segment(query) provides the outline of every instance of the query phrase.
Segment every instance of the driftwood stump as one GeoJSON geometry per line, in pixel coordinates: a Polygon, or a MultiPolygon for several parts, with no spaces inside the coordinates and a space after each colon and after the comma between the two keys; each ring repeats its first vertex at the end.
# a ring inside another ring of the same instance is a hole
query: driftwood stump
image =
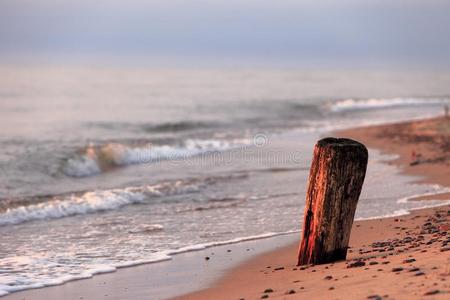
{"type": "Polygon", "coordinates": [[[356,207],[361,191],[365,176],[368,159],[368,151],[363,144],[349,139],[325,138],[317,142],[314,151],[314,155],[309,177],[309,184],[307,192],[302,237],[298,257],[298,265],[327,263],[339,260],[345,260],[356,207]]]}

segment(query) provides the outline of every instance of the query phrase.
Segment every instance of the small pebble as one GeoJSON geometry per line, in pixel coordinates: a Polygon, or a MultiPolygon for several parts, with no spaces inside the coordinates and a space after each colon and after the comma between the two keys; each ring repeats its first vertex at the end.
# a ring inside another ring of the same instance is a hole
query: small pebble
{"type": "Polygon", "coordinates": [[[347,265],[347,268],[352,268],[365,266],[366,264],[365,262],[361,261],[357,261],[352,263],[351,263],[347,265]]]}
{"type": "Polygon", "coordinates": [[[431,295],[435,295],[441,292],[438,290],[432,290],[427,292],[423,295],[426,296],[431,295]]]}
{"type": "Polygon", "coordinates": [[[295,290],[290,290],[285,293],[287,294],[289,295],[290,294],[295,294],[296,293],[295,290]]]}
{"type": "Polygon", "coordinates": [[[269,288],[268,288],[263,292],[266,293],[273,293],[274,292],[273,289],[269,288]]]}

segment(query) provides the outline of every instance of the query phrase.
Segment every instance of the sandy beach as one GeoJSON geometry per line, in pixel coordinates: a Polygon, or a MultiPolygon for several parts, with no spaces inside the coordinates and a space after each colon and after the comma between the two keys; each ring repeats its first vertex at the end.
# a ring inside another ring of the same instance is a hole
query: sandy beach
{"type": "MultiPolygon", "coordinates": [[[[211,288],[178,298],[181,299],[259,299],[267,298],[292,299],[448,299],[450,290],[448,281],[450,273],[450,259],[448,241],[450,206],[446,205],[438,208],[418,210],[406,216],[355,222],[351,233],[350,248],[346,262],[304,267],[296,267],[297,244],[254,258],[230,272],[211,288]]],[[[335,133],[336,136],[352,138],[362,142],[371,148],[376,148],[391,154],[398,154],[399,158],[391,162],[399,165],[405,173],[421,176],[420,181],[450,186],[450,156],[449,140],[450,120],[442,118],[435,119],[353,129],[335,133]],[[413,151],[416,155],[411,157],[413,151]]],[[[449,195],[441,194],[438,198],[450,200],[449,195]]]]}
{"type": "MultiPolygon", "coordinates": [[[[176,290],[193,291],[176,299],[258,299],[263,298],[298,299],[448,299],[450,289],[448,281],[450,273],[450,261],[448,240],[450,205],[418,210],[404,216],[354,222],[347,260],[331,264],[302,267],[296,267],[297,248],[300,237],[298,233],[285,236],[210,248],[205,250],[177,255],[172,261],[121,269],[114,273],[99,275],[92,279],[75,281],[63,285],[14,293],[4,299],[112,299],[157,299],[176,294],[176,290]]],[[[438,119],[353,129],[335,133],[336,136],[351,137],[364,143],[370,148],[376,148],[391,154],[399,154],[399,158],[389,163],[396,163],[405,173],[422,176],[420,180],[450,187],[448,133],[450,121],[446,119],[438,119]],[[411,151],[421,154],[411,157],[411,151]]],[[[443,194],[439,198],[448,200],[447,195],[443,194]]]]}

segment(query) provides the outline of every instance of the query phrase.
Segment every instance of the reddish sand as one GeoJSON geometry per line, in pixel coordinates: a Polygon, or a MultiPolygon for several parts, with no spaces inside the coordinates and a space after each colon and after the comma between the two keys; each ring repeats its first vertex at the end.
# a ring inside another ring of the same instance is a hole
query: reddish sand
{"type": "MultiPolygon", "coordinates": [[[[402,217],[355,222],[352,231],[347,261],[317,266],[295,267],[297,248],[297,244],[256,257],[234,269],[208,289],[180,297],[180,299],[261,299],[268,298],[291,299],[450,299],[450,285],[448,281],[450,273],[450,251],[448,234],[450,227],[450,205],[417,211],[402,217]]],[[[420,175],[427,182],[450,187],[450,120],[442,118],[390,125],[368,127],[338,132],[336,136],[353,138],[362,142],[371,148],[377,148],[389,153],[399,154],[399,158],[393,162],[399,165],[407,174],[420,175]]],[[[450,194],[441,194],[440,199],[450,199],[450,194]]]]}

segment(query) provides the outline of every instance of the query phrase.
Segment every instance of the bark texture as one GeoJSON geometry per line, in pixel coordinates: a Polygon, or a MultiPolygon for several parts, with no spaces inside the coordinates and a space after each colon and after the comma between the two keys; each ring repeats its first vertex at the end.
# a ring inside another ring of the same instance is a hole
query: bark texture
{"type": "Polygon", "coordinates": [[[344,260],[346,257],[350,234],[358,201],[365,177],[368,159],[368,151],[364,145],[354,140],[335,138],[325,138],[317,142],[314,151],[314,155],[311,167],[305,207],[302,235],[298,256],[298,265],[327,263],[339,260],[344,260]]]}

